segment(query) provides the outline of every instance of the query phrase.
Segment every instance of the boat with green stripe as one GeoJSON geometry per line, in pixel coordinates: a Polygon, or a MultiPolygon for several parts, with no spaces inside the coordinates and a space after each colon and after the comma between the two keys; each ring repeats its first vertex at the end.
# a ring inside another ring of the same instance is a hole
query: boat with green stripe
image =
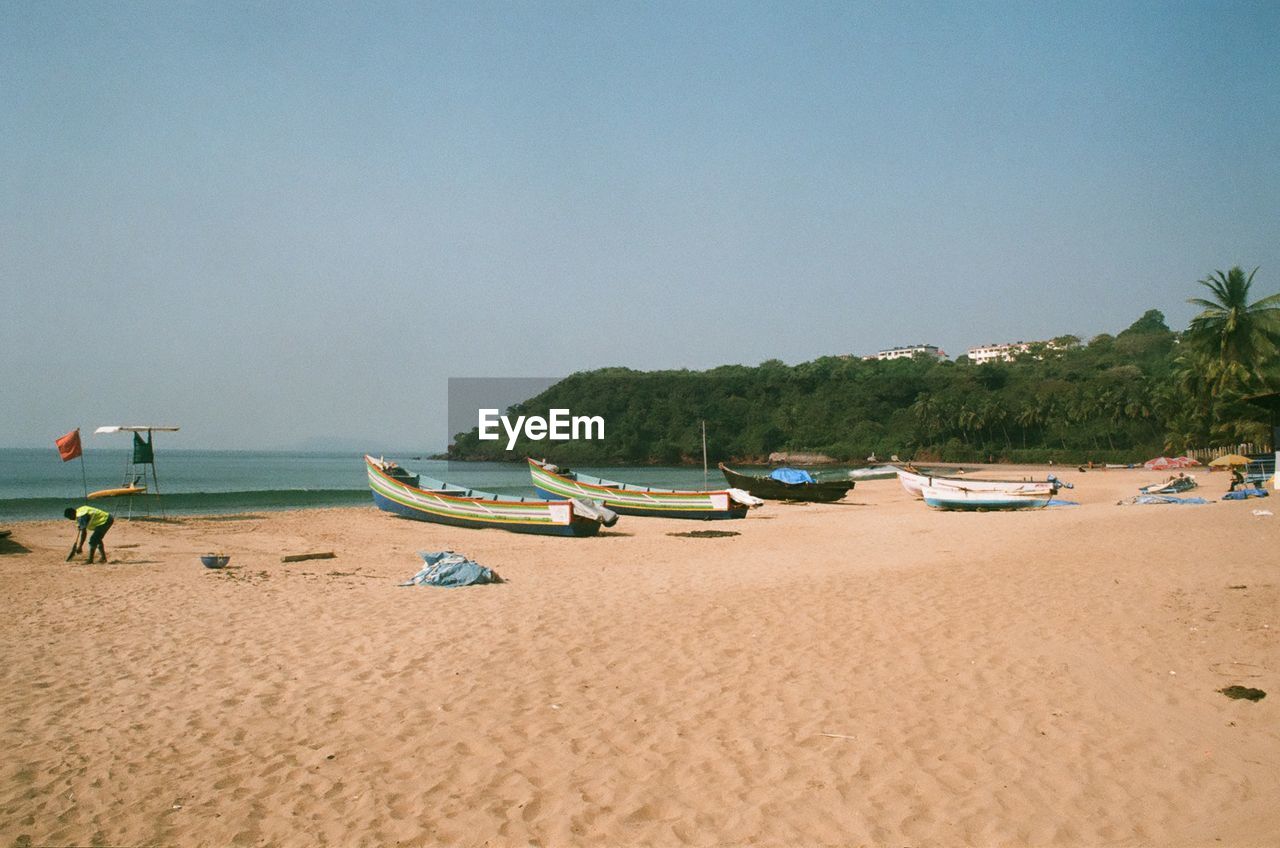
{"type": "Polygon", "coordinates": [[[602,526],[613,526],[618,516],[597,504],[572,499],[553,501],[537,498],[510,497],[461,487],[411,473],[394,462],[365,455],[367,474],[375,505],[381,510],[410,519],[461,527],[502,529],[513,532],[578,537],[595,535],[602,526]]]}
{"type": "Polygon", "coordinates": [[[529,458],[528,462],[535,490],[541,497],[553,500],[569,498],[583,499],[602,503],[608,509],[623,515],[709,520],[744,518],[751,508],[761,505],[763,501],[739,489],[708,491],[672,490],[628,484],[595,477],[560,468],[547,462],[529,458]]]}

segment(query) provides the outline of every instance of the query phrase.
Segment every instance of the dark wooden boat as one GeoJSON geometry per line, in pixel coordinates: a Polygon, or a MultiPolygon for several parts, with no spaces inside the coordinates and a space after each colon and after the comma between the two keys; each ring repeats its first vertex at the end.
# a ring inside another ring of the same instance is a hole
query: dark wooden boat
{"type": "Polygon", "coordinates": [[[832,502],[840,500],[855,486],[855,480],[843,479],[825,481],[819,480],[813,483],[787,483],[765,476],[746,474],[732,470],[720,462],[718,466],[731,487],[740,488],[761,499],[772,500],[815,502],[832,502]]]}

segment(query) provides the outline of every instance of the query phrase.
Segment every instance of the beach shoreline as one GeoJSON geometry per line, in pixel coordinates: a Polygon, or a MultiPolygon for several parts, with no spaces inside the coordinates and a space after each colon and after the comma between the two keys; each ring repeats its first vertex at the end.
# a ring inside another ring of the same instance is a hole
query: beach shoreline
{"type": "MultiPolygon", "coordinates": [[[[940,514],[909,498],[895,479],[860,483],[840,504],[770,504],[745,519],[713,525],[739,535],[705,540],[670,536],[709,524],[628,517],[593,539],[561,539],[451,528],[399,519],[368,507],[317,508],[120,523],[107,537],[110,566],[65,563],[73,527],[64,520],[20,522],[0,559],[8,592],[1,601],[5,762],[0,765],[0,844],[115,844],[804,844],[1267,845],[1280,830],[1280,734],[1276,710],[1277,522],[1269,500],[1191,506],[1116,506],[1167,472],[1056,470],[1080,505],[1025,513],[940,514]],[[453,590],[397,587],[421,567],[415,551],[455,549],[498,571],[506,584],[453,590]],[[1235,684],[1269,691],[1261,702],[1228,699],[1218,691],[1235,684]],[[282,564],[285,554],[329,551],[335,559],[282,564]],[[227,570],[203,569],[199,554],[230,553],[227,570]]],[[[1227,477],[1196,470],[1204,497],[1219,499],[1227,477]]]]}
{"type": "MultiPolygon", "coordinates": [[[[91,503],[121,518],[145,521],[169,516],[180,518],[216,517],[221,521],[232,515],[335,509],[360,509],[371,500],[368,488],[330,488],[317,489],[198,491],[169,490],[156,499],[149,495],[141,496],[132,504],[125,498],[98,499],[91,503]],[[297,503],[297,499],[314,499],[317,503],[297,503]]],[[[1000,479],[1043,478],[1049,475],[1069,478],[1080,473],[1076,467],[1050,464],[960,463],[921,463],[921,467],[953,474],[1000,479]]],[[[44,515],[32,514],[32,505],[25,500],[21,509],[0,517],[6,527],[55,519],[66,506],[75,506],[86,502],[82,495],[63,497],[44,495],[34,499],[45,511],[44,515]]],[[[652,473],[658,469],[689,471],[694,466],[589,466],[579,469],[628,479],[628,472],[652,473]]],[[[645,484],[680,488],[701,488],[702,480],[683,475],[669,480],[648,480],[645,484]]],[[[514,492],[506,480],[500,491],[529,497],[535,494],[524,473],[527,463],[510,463],[511,468],[519,470],[522,484],[514,492]]],[[[713,466],[708,471],[708,487],[714,489],[727,485],[719,470],[713,466]]],[[[855,466],[839,462],[833,466],[804,466],[817,473],[828,474],[855,466]]],[[[464,467],[446,476],[454,483],[471,483],[464,467]]],[[[775,465],[727,465],[740,470],[757,472],[775,465]]],[[[1141,470],[1140,466],[1133,469],[1090,469],[1088,473],[1105,473],[1123,470],[1141,470]]],[[[874,468],[910,464],[885,462],[862,466],[874,468]]],[[[1205,481],[1226,480],[1226,474],[1217,473],[1205,477],[1205,481]]],[[[1192,468],[1191,474],[1210,475],[1208,468],[1192,468]]],[[[404,463],[411,471],[418,467],[410,460],[404,463]]],[[[429,469],[437,474],[446,473],[436,469],[429,469]]]]}

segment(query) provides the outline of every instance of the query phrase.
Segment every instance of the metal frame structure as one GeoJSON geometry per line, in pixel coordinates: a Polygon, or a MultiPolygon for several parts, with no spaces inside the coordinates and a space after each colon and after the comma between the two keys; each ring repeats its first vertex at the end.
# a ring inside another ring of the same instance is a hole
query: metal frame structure
{"type": "MultiPolygon", "coordinates": [[[[148,445],[152,447],[151,461],[147,463],[134,463],[132,451],[126,466],[126,475],[132,480],[134,467],[139,464],[144,466],[143,481],[146,482],[146,466],[150,467],[153,490],[149,487],[149,491],[154,494],[162,519],[165,515],[154,458],[154,432],[176,432],[181,428],[171,425],[105,425],[95,429],[94,434],[109,434],[119,432],[127,432],[137,434],[146,432],[148,445]]],[[[132,495],[129,495],[129,518],[132,513],[132,495]]]]}

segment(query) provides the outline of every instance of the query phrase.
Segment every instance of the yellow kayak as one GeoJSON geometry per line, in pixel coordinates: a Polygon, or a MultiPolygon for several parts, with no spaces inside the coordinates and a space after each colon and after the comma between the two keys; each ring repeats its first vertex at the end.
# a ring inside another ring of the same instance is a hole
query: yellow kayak
{"type": "Polygon", "coordinates": [[[93,499],[141,494],[145,493],[148,488],[144,485],[130,485],[123,487],[100,490],[88,494],[87,497],[93,499]]]}

